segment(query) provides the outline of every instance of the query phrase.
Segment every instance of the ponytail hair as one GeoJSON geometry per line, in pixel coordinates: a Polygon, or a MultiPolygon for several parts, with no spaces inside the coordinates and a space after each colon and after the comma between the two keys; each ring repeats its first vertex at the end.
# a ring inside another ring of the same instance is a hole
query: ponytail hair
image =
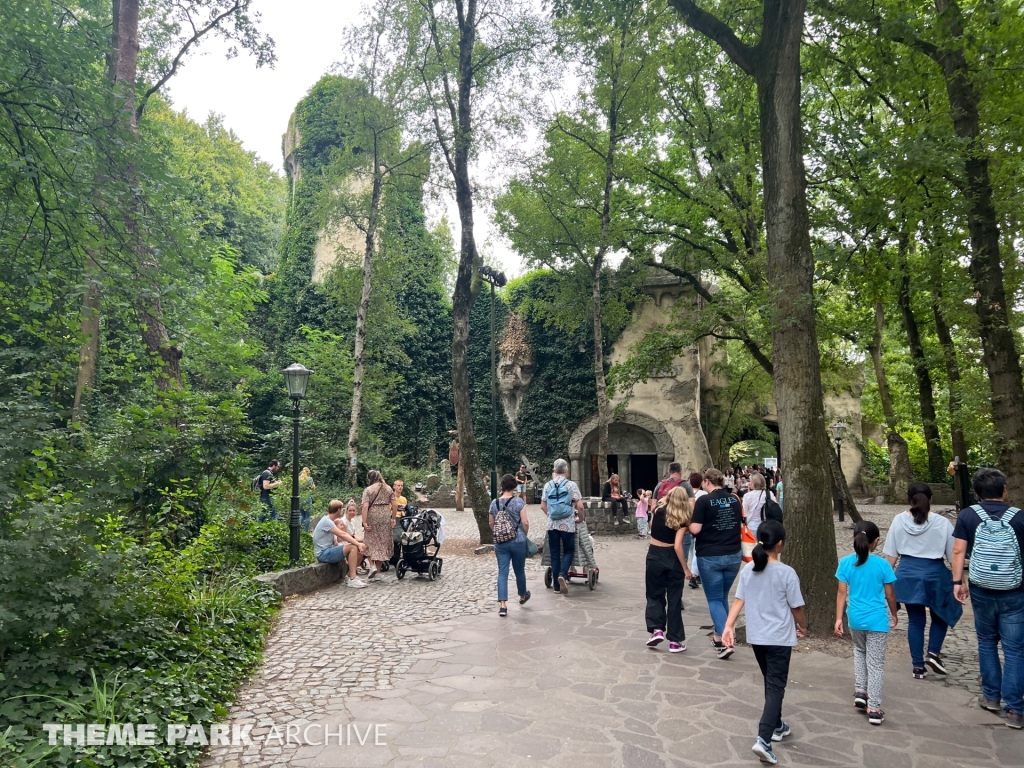
{"type": "Polygon", "coordinates": [[[880,532],[878,526],[872,521],[865,520],[858,523],[854,529],[854,547],[857,557],[857,561],[856,566],[861,566],[867,561],[870,551],[870,545],[880,537],[880,532]]]}
{"type": "Polygon", "coordinates": [[[765,520],[759,526],[757,532],[758,542],[755,546],[752,553],[753,567],[754,572],[763,572],[769,561],[768,552],[774,549],[781,542],[785,541],[786,533],[782,523],[775,520],[765,520]]]}
{"type": "Polygon", "coordinates": [[[913,516],[914,522],[919,525],[923,524],[927,520],[930,509],[930,503],[932,496],[932,489],[927,483],[921,482],[913,482],[908,489],[908,498],[911,505],[909,510],[913,516]]]}

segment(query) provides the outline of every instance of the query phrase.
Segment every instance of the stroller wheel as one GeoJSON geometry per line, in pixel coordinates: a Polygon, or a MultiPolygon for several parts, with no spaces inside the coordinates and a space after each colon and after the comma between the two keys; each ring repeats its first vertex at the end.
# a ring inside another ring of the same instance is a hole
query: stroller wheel
{"type": "Polygon", "coordinates": [[[407,567],[404,559],[400,559],[396,565],[396,575],[397,579],[402,580],[406,574],[407,570],[407,567]]]}
{"type": "Polygon", "coordinates": [[[592,570],[589,573],[587,581],[589,586],[590,590],[594,590],[597,580],[596,571],[592,570]]]}
{"type": "Polygon", "coordinates": [[[439,576],[440,570],[440,566],[437,560],[432,560],[429,565],[427,573],[429,580],[433,581],[439,576]]]}
{"type": "Polygon", "coordinates": [[[545,588],[551,588],[553,581],[552,575],[552,571],[551,567],[546,567],[544,577],[544,582],[545,588]]]}
{"type": "Polygon", "coordinates": [[[384,561],[381,563],[380,570],[383,572],[387,572],[390,568],[390,561],[384,561]]]}

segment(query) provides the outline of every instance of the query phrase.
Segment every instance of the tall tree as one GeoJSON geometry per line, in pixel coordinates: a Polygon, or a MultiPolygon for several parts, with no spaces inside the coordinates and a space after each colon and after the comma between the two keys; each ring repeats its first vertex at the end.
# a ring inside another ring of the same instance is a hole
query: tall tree
{"type": "Polygon", "coordinates": [[[805,0],[763,0],[758,44],[745,44],[731,27],[691,0],[670,0],[689,26],[717,43],[738,67],[754,79],[758,96],[767,247],[768,279],[772,297],[771,324],[776,402],[779,414],[781,464],[787,476],[787,497],[796,513],[788,518],[794,547],[789,562],[796,568],[809,597],[808,621],[817,628],[828,626],[831,616],[830,596],[833,588],[836,554],[830,489],[832,482],[824,412],[814,300],[814,256],[810,242],[801,116],[801,38],[804,28],[805,0]]]}
{"type": "Polygon", "coordinates": [[[452,378],[461,463],[482,542],[492,539],[487,512],[489,501],[482,475],[473,424],[467,359],[470,312],[482,285],[478,270],[482,263],[474,232],[476,187],[471,166],[483,141],[514,120],[511,112],[496,113],[497,106],[515,110],[516,78],[524,76],[542,31],[532,3],[521,0],[409,0],[397,13],[396,23],[406,31],[406,60],[420,77],[422,116],[431,130],[454,194],[460,225],[459,259],[453,295],[452,378]]]}

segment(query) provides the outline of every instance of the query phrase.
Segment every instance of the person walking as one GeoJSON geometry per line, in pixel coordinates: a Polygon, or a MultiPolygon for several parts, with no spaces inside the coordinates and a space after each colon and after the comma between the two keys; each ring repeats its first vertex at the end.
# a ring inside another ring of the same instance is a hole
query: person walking
{"type": "Polygon", "coordinates": [[[299,477],[300,494],[302,498],[300,512],[300,525],[305,532],[310,533],[310,525],[314,504],[313,492],[317,487],[312,477],[310,468],[308,466],[301,469],[299,477]]]}
{"type": "Polygon", "coordinates": [[[532,595],[526,587],[525,562],[527,554],[527,536],[529,528],[529,522],[525,509],[525,502],[517,493],[517,477],[507,473],[500,480],[500,497],[492,501],[489,510],[489,521],[493,534],[495,552],[498,564],[497,587],[500,617],[507,617],[508,580],[510,563],[514,572],[515,576],[520,605],[524,605],[532,595]]]}
{"type": "Polygon", "coordinates": [[[620,520],[624,520],[625,516],[628,511],[628,505],[620,486],[620,480],[618,474],[612,474],[609,479],[605,484],[603,489],[602,500],[610,502],[611,508],[611,515],[613,522],[616,526],[620,524],[620,520]]]}
{"type": "Polygon", "coordinates": [[[1006,476],[998,470],[983,467],[975,473],[971,483],[979,503],[961,510],[955,526],[952,571],[955,597],[962,604],[969,596],[972,600],[982,682],[981,708],[994,713],[1005,713],[1006,726],[1019,730],[1024,728],[1024,583],[1022,579],[1022,554],[1024,550],[1024,513],[1007,503],[1006,476]],[[970,553],[969,587],[963,581],[965,557],[970,553]],[[1001,642],[1004,661],[1001,667],[998,647],[1001,642]]]}
{"type": "Polygon", "coordinates": [[[729,593],[742,564],[741,530],[742,522],[741,503],[734,495],[724,489],[724,478],[720,470],[710,469],[705,472],[702,486],[707,494],[695,500],[692,521],[689,529],[695,540],[697,565],[713,622],[713,643],[720,659],[727,659],[733,654],[733,648],[723,643],[722,635],[729,610],[729,593]]]}
{"type": "Polygon", "coordinates": [[[689,497],[693,499],[693,488],[682,477],[682,473],[683,469],[681,464],[677,462],[673,462],[669,464],[669,476],[658,483],[654,488],[653,497],[655,501],[659,501],[667,496],[669,492],[677,486],[682,485],[687,488],[689,497]]]}
{"type": "Polygon", "coordinates": [[[791,726],[782,719],[782,707],[793,648],[806,633],[806,621],[799,579],[794,569],[779,560],[784,549],[786,534],[782,523],[769,519],[759,529],[758,543],[754,546],[752,567],[744,569],[723,632],[723,644],[732,649],[735,643],[735,625],[740,612],[746,607],[746,628],[747,638],[764,679],[765,702],[758,728],[758,738],[751,749],[763,762],[775,765],[778,761],[771,743],[781,741],[791,733],[791,726]]]}
{"type": "Polygon", "coordinates": [[[884,713],[881,708],[885,656],[889,631],[898,625],[898,607],[893,586],[896,576],[889,562],[873,553],[878,544],[880,533],[877,525],[870,521],[860,521],[854,528],[854,552],[840,560],[836,574],[839,584],[837,589],[835,635],[843,637],[843,613],[845,608],[851,635],[854,643],[855,706],[866,712],[870,725],[881,725],[884,721],[884,713]]]}
{"type": "Polygon", "coordinates": [[[756,537],[757,529],[765,516],[766,508],[769,499],[777,503],[775,495],[767,490],[764,476],[755,472],[750,479],[750,490],[742,498],[742,506],[747,525],[752,534],[756,537]]]}
{"type": "MultiPolygon", "coordinates": [[[[692,574],[689,580],[689,585],[691,589],[697,589],[701,584],[699,570],[696,565],[696,558],[694,550],[694,541],[693,536],[688,529],[683,538],[684,555],[686,556],[688,564],[692,574]]],[[[691,499],[691,504],[701,497],[708,494],[702,487],[703,481],[703,474],[698,472],[692,472],[688,478],[688,485],[695,490],[691,499]]]]}
{"type": "Polygon", "coordinates": [[[913,482],[908,489],[910,509],[894,517],[884,544],[883,553],[896,570],[895,592],[897,601],[906,608],[908,619],[907,637],[911,654],[913,678],[924,679],[929,670],[945,676],[946,670],[941,659],[941,649],[948,629],[957,623],[963,612],[962,606],[953,595],[953,579],[943,560],[952,562],[953,546],[953,525],[942,516],[930,514],[931,487],[924,482],[913,482]],[[931,616],[926,656],[924,642],[926,614],[931,616]]]}
{"type": "Polygon", "coordinates": [[[651,519],[651,539],[646,561],[646,602],[645,621],[650,637],[647,642],[648,647],[654,648],[664,641],[667,633],[670,654],[686,651],[682,596],[685,580],[691,576],[683,551],[683,537],[693,515],[689,497],[684,488],[677,486],[657,506],[651,519]]]}
{"type": "Polygon", "coordinates": [[[521,464],[516,475],[517,487],[517,492],[521,499],[525,502],[525,495],[529,481],[529,476],[525,464],[521,464]]]}
{"type": "Polygon", "coordinates": [[[553,464],[552,479],[546,483],[542,494],[541,509],[548,516],[547,531],[553,591],[568,595],[569,572],[575,555],[576,525],[584,520],[584,511],[581,494],[577,484],[566,477],[569,469],[568,464],[564,459],[556,459],[553,464]]]}
{"type": "Polygon", "coordinates": [[[638,489],[637,503],[635,511],[638,533],[638,538],[642,539],[646,539],[648,534],[648,518],[649,508],[652,503],[652,493],[643,489],[638,489]]]}
{"type": "Polygon", "coordinates": [[[364,532],[364,541],[367,547],[367,556],[372,564],[366,581],[378,582],[382,564],[393,556],[394,550],[393,530],[397,520],[397,506],[394,492],[386,483],[379,470],[370,470],[367,474],[367,486],[364,490],[362,498],[362,524],[364,532]]]}
{"type": "Polygon", "coordinates": [[[343,507],[342,501],[336,499],[329,502],[327,514],[319,520],[312,534],[315,556],[318,562],[336,564],[343,562],[347,563],[346,585],[351,588],[366,588],[366,584],[357,577],[357,569],[366,549],[365,544],[355,537],[341,519],[343,507]]]}
{"type": "Polygon", "coordinates": [[[260,495],[260,499],[265,511],[257,517],[258,522],[273,521],[278,521],[278,513],[273,503],[271,490],[281,485],[283,481],[273,479],[280,468],[280,461],[272,460],[264,471],[258,477],[256,481],[260,495]]]}

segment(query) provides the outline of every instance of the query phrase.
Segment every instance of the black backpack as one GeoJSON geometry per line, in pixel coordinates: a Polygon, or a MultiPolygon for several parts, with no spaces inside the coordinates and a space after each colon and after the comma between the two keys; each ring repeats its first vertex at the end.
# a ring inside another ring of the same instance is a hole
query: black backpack
{"type": "Polygon", "coordinates": [[[761,516],[763,520],[774,520],[780,523],[783,523],[783,512],[779,504],[770,497],[765,490],[765,501],[762,507],[761,516]]]}
{"type": "Polygon", "coordinates": [[[254,477],[251,483],[250,488],[251,492],[262,492],[263,490],[262,483],[266,470],[264,470],[254,477]]]}

